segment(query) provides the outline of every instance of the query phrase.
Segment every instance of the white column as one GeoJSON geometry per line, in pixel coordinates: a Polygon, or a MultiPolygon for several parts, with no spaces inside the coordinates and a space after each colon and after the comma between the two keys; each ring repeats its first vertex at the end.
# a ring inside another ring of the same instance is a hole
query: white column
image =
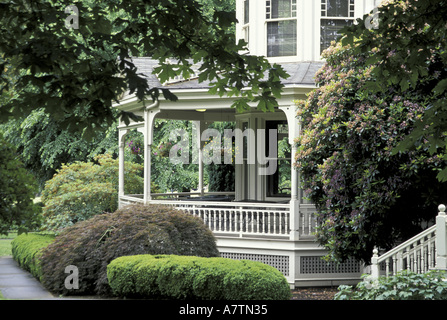
{"type": "Polygon", "coordinates": [[[288,127],[289,135],[288,139],[291,146],[291,189],[290,212],[290,240],[299,240],[300,216],[300,205],[301,201],[300,196],[300,178],[298,170],[294,168],[293,163],[294,158],[297,148],[293,140],[300,135],[300,124],[299,119],[296,118],[296,106],[286,106],[284,107],[279,107],[285,114],[287,118],[288,127]]]}
{"type": "MultiPolygon", "coordinates": [[[[118,197],[120,197],[124,195],[124,178],[125,180],[124,173],[124,169],[125,171],[124,164],[125,164],[124,159],[124,151],[125,145],[124,140],[125,136],[128,132],[128,130],[124,129],[120,129],[118,134],[119,148],[119,174],[118,181],[119,179],[118,192],[118,197]]],[[[120,202],[119,198],[117,202],[120,202]]]]}
{"type": "Polygon", "coordinates": [[[290,212],[290,240],[299,240],[299,234],[300,212],[299,183],[299,175],[298,170],[294,168],[293,163],[294,155],[297,150],[296,146],[292,143],[291,154],[291,189],[290,212]]]}
{"type": "Polygon", "coordinates": [[[158,108],[159,104],[158,100],[144,110],[144,189],[143,196],[145,205],[151,200],[151,148],[153,141],[153,125],[157,114],[160,110],[158,108]]]}
{"type": "Polygon", "coordinates": [[[199,176],[198,187],[200,194],[202,197],[204,195],[203,176],[203,169],[204,171],[203,162],[203,148],[204,144],[201,140],[201,136],[203,129],[204,125],[203,121],[193,121],[195,128],[195,133],[196,147],[198,154],[198,172],[199,176]]]}
{"type": "Polygon", "coordinates": [[[436,260],[436,269],[447,270],[447,227],[446,229],[447,216],[445,212],[446,206],[442,204],[438,206],[439,213],[436,219],[436,253],[437,251],[436,260]]]}

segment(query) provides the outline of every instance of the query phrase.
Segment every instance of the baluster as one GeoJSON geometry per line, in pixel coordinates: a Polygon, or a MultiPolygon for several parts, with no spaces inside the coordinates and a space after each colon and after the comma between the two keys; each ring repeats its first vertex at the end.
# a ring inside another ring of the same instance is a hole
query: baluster
{"type": "Polygon", "coordinates": [[[393,275],[396,275],[397,263],[397,256],[395,253],[392,257],[393,265],[392,263],[393,271],[393,275]]]}
{"type": "Polygon", "coordinates": [[[277,234],[277,230],[276,229],[277,225],[276,216],[277,213],[275,211],[271,211],[273,212],[270,214],[272,214],[273,224],[272,232],[273,234],[277,234]]]}
{"type": "Polygon", "coordinates": [[[421,272],[424,273],[427,271],[427,265],[426,267],[425,262],[426,246],[424,246],[426,245],[422,246],[421,251],[421,272]]]}
{"type": "Polygon", "coordinates": [[[216,213],[214,209],[210,209],[210,214],[212,218],[213,222],[213,226],[214,228],[213,230],[217,231],[217,220],[216,213]]]}
{"type": "Polygon", "coordinates": [[[309,235],[309,237],[312,233],[312,220],[313,214],[314,213],[310,212],[307,214],[308,224],[308,228],[307,235],[309,235]]]}
{"type": "Polygon", "coordinates": [[[385,273],[386,277],[389,277],[389,272],[390,274],[389,270],[390,271],[389,267],[390,263],[388,257],[385,261],[385,273]]]}
{"type": "Polygon", "coordinates": [[[239,207],[239,232],[241,232],[242,234],[243,230],[243,211],[242,207],[239,207]]]}

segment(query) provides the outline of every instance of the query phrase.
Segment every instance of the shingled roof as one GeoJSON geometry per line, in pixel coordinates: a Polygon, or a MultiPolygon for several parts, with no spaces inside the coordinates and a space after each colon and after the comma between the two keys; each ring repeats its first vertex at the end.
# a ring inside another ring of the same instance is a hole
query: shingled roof
{"type": "MultiPolygon", "coordinates": [[[[195,78],[188,80],[179,79],[171,81],[162,85],[155,74],[153,74],[153,70],[158,64],[158,60],[146,57],[140,57],[136,58],[132,58],[132,62],[136,67],[139,73],[143,74],[146,78],[150,87],[167,87],[173,89],[193,89],[210,88],[208,81],[200,82],[195,78]]],[[[317,71],[323,66],[324,62],[320,61],[309,61],[307,62],[285,63],[279,63],[290,76],[289,78],[283,80],[283,84],[286,86],[303,85],[309,85],[311,86],[315,84],[314,77],[317,71]]]]}

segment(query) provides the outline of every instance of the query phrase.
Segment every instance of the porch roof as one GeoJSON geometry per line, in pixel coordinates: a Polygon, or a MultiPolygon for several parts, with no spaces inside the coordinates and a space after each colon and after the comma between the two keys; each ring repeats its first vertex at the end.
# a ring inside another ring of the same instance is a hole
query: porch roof
{"type": "MultiPolygon", "coordinates": [[[[164,87],[172,89],[209,89],[209,81],[199,82],[197,78],[194,78],[190,80],[178,79],[180,80],[173,80],[168,83],[162,85],[155,74],[153,74],[153,69],[158,65],[159,61],[148,57],[135,57],[131,60],[136,67],[139,73],[143,74],[145,76],[150,87],[164,87]]],[[[326,63],[322,61],[302,61],[304,62],[284,63],[279,63],[290,76],[289,78],[283,80],[282,82],[286,87],[298,85],[305,86],[314,86],[315,84],[314,77],[317,71],[326,63]]]]}

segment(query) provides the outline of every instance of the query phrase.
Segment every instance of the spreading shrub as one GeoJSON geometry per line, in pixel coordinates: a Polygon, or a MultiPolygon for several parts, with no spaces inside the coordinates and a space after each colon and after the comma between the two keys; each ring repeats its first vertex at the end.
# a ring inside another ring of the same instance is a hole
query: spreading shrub
{"type": "Polygon", "coordinates": [[[447,286],[446,275],[445,271],[433,270],[423,274],[419,274],[406,270],[394,276],[386,277],[380,277],[378,280],[370,281],[369,276],[365,277],[363,281],[358,283],[355,287],[351,286],[340,286],[337,293],[334,298],[336,300],[447,300],[447,286]]]}
{"type": "Polygon", "coordinates": [[[207,258],[166,255],[137,255],[117,258],[109,264],[107,270],[109,282],[114,294],[125,297],[176,299],[237,300],[271,300],[290,299],[291,294],[289,285],[283,274],[273,267],[259,262],[244,260],[234,260],[223,258],[207,258]]]}
{"type": "MultiPolygon", "coordinates": [[[[45,219],[44,228],[48,230],[57,230],[72,225],[77,222],[85,220],[95,215],[107,212],[113,212],[117,209],[118,203],[118,160],[112,159],[111,155],[100,155],[94,158],[97,163],[91,162],[78,162],[68,165],[63,165],[54,177],[46,183],[42,193],[43,211],[43,215],[45,219]]],[[[137,164],[126,162],[125,167],[125,189],[127,193],[135,194],[142,193],[144,183],[142,177],[143,167],[137,164]]]]}
{"type": "Polygon", "coordinates": [[[144,254],[163,254],[190,255],[206,257],[214,257],[219,256],[214,236],[200,219],[171,207],[160,205],[148,205],[136,204],[127,206],[112,213],[97,215],[85,221],[79,222],[72,226],[65,229],[56,237],[55,241],[44,250],[42,256],[42,283],[46,288],[55,293],[67,295],[93,294],[104,295],[111,294],[107,279],[107,265],[114,259],[122,256],[144,254]],[[79,273],[79,289],[65,289],[64,280],[67,276],[64,268],[70,265],[77,266],[79,273]]]}
{"type": "Polygon", "coordinates": [[[34,276],[38,279],[40,279],[42,274],[40,264],[40,259],[42,252],[48,245],[54,241],[54,235],[50,234],[39,234],[29,233],[18,235],[11,243],[11,247],[13,259],[16,260],[20,267],[30,272],[34,276]]]}

